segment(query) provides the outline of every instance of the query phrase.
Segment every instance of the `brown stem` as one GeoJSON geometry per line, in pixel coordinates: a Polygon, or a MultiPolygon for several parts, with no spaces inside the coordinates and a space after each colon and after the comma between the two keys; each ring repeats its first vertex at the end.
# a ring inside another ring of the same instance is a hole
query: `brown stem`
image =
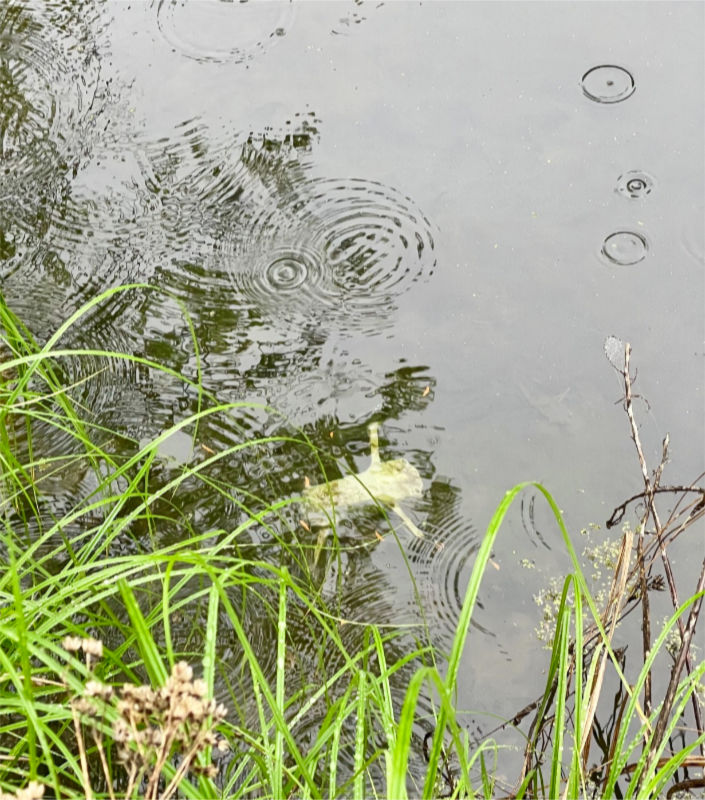
{"type": "MultiPolygon", "coordinates": [[[[631,345],[627,342],[625,346],[624,368],[622,372],[625,389],[625,408],[630,424],[631,435],[636,448],[648,502],[647,508],[642,518],[639,528],[637,546],[637,560],[639,571],[639,577],[642,611],[642,643],[643,657],[646,662],[651,646],[649,600],[644,563],[644,533],[649,515],[655,515],[654,520],[656,527],[660,527],[659,521],[655,511],[653,490],[644,456],[637,425],[634,417],[632,395],[632,384],[630,374],[630,361],[631,345]]],[[[647,717],[651,714],[651,674],[649,670],[644,683],[644,711],[647,717]]]]}
{"type": "MultiPolygon", "coordinates": [[[[629,366],[631,348],[630,344],[626,342],[623,375],[625,387],[625,406],[630,423],[631,435],[636,447],[647,497],[647,507],[639,530],[638,553],[639,578],[642,604],[642,635],[644,659],[648,655],[651,645],[649,603],[644,562],[644,529],[650,514],[653,518],[660,553],[674,609],[677,610],[680,606],[676,585],[663,537],[663,531],[655,501],[655,496],[668,456],[669,436],[665,437],[662,444],[662,455],[652,483],[650,479],[633,412],[631,381],[629,366]]],[[[648,673],[644,685],[644,711],[649,716],[651,709],[651,674],[648,673]]],[[[702,720],[697,699],[694,695],[692,701],[697,730],[702,731],[702,720]]],[[[683,651],[683,663],[687,668],[689,674],[693,670],[688,648],[683,651]]],[[[677,622],[682,641],[684,634],[683,621],[679,618],[677,622]]]]}
{"type": "MultiPolygon", "coordinates": [[[[627,506],[635,501],[643,498],[646,492],[642,491],[627,499],[613,510],[612,514],[605,524],[608,529],[610,529],[621,522],[626,512],[627,506]]],[[[705,489],[695,485],[689,486],[678,486],[654,487],[654,494],[661,493],[679,493],[682,495],[689,493],[696,493],[700,495],[700,504],[705,506],[705,489]]],[[[680,502],[680,499],[676,505],[676,508],[680,502]]],[[[671,522],[670,518],[667,525],[671,522]]]]}
{"type": "Polygon", "coordinates": [[[93,737],[98,750],[104,775],[110,798],[110,800],[115,800],[111,776],[103,746],[103,739],[102,734],[94,728],[93,733],[93,737]]]}
{"type": "Polygon", "coordinates": [[[83,786],[87,800],[93,800],[93,794],[88,769],[85,745],[83,738],[79,715],[76,709],[72,707],[72,714],[79,753],[83,786]]]}
{"type": "Polygon", "coordinates": [[[203,731],[200,731],[194,740],[190,749],[183,759],[179,767],[173,776],[169,784],[165,790],[161,800],[169,800],[178,787],[181,781],[190,767],[193,760],[201,748],[203,739],[203,731]]]}

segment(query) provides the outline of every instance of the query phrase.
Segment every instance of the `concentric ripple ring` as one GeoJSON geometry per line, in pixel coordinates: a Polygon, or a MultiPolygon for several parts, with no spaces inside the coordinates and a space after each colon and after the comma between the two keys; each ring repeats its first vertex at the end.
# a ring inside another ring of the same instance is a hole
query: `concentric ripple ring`
{"type": "Polygon", "coordinates": [[[292,23],[294,8],[292,3],[270,2],[218,2],[159,0],[156,10],[158,28],[165,40],[183,55],[196,61],[218,63],[229,62],[242,63],[250,60],[286,34],[292,23]]]}

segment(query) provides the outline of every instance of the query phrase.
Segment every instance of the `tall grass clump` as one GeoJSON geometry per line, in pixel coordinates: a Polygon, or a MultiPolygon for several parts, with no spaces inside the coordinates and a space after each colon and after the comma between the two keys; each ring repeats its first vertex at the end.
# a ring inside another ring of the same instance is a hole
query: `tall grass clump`
{"type": "Polygon", "coordinates": [[[348,633],[322,599],[311,569],[313,548],[299,543],[291,527],[293,499],[266,500],[234,485],[225,464],[259,457],[265,448],[287,443],[318,458],[304,436],[244,436],[222,450],[203,449],[205,456],[174,471],[160,468],[161,444],[182,430],[198,441],[198,429],[214,417],[229,417],[235,430],[243,416],[263,411],[256,404],[220,403],[199,384],[145,358],[122,353],[62,348],[62,338],[94,307],[124,289],[108,291],[79,310],[44,343],[39,344],[5,305],[0,305],[3,339],[0,456],[2,460],[2,555],[0,637],[0,786],[7,790],[44,785],[51,796],[163,796],[177,791],[183,796],[318,796],[360,788],[387,746],[371,744],[370,730],[395,731],[389,716],[393,684],[424,650],[413,647],[387,664],[397,634],[350,624],[348,633]],[[79,358],[132,361],[187,385],[194,398],[195,411],[144,444],[102,427],[74,400],[75,387],[62,382],[62,359],[79,358]],[[187,733],[170,729],[163,717],[175,668],[200,674],[190,700],[208,700],[197,727],[192,719],[187,733]],[[198,530],[179,506],[179,494],[200,489],[223,499],[236,523],[226,529],[198,530]],[[91,473],[90,489],[58,517],[52,506],[53,478],[69,469],[91,473]],[[252,646],[253,622],[274,636],[264,652],[252,646]],[[266,531],[274,559],[258,558],[256,542],[266,531]],[[101,649],[101,660],[76,657],[77,643],[101,649]],[[64,451],[44,453],[44,443],[58,430],[64,451]],[[302,681],[298,661],[315,666],[315,678],[302,681]],[[293,631],[306,638],[306,652],[294,638],[293,631]],[[217,770],[209,760],[211,752],[217,754],[217,770]]]}
{"type": "MultiPolygon", "coordinates": [[[[636,678],[628,680],[612,641],[627,606],[645,602],[629,588],[641,579],[638,562],[657,555],[702,513],[696,504],[660,528],[655,549],[643,541],[635,563],[632,552],[640,531],[625,533],[607,604],[600,609],[591,594],[558,507],[546,488],[536,483],[517,484],[499,504],[476,555],[450,652],[444,659],[427,636],[346,620],[323,590],[317,556],[320,545],[301,536],[296,503],[270,475],[255,487],[243,479],[248,463],[286,451],[310,463],[323,463],[310,439],[281,421],[276,434],[260,434],[274,412],[252,403],[222,403],[202,385],[197,338],[191,326],[195,367],[192,379],[140,355],[63,346],[83,317],[123,291],[157,291],[141,285],[110,289],[84,305],[44,342],[38,342],[0,299],[0,518],[0,792],[12,797],[279,798],[494,796],[502,792],[517,797],[658,796],[695,762],[704,739],[701,726],[673,747],[686,704],[696,702],[705,666],[692,663],[690,646],[704,587],[677,604],[669,620],[651,643],[636,678]],[[470,736],[457,710],[457,683],[483,575],[512,501],[528,486],[536,487],[550,507],[574,568],[564,581],[543,695],[507,724],[518,726],[533,712],[522,768],[514,786],[499,784],[500,743],[470,736]],[[65,360],[88,358],[94,363],[123,361],[180,384],[193,402],[189,413],[157,434],[140,441],[107,426],[81,405],[81,382],[66,381],[65,360]],[[594,765],[589,756],[608,666],[622,687],[624,699],[604,756],[594,765]],[[664,655],[675,630],[681,636],[666,692],[659,702],[643,699],[655,659],[664,655]],[[164,466],[163,445],[173,436],[188,434],[198,456],[174,467],[164,466]],[[222,513],[217,524],[202,524],[192,507],[205,494],[222,513]],[[216,419],[233,434],[222,446],[212,447],[203,434],[216,419]],[[84,476],[71,484],[70,503],[61,498],[59,478],[68,473],[84,476]]],[[[341,548],[334,528],[326,548],[333,560],[341,548]]]]}

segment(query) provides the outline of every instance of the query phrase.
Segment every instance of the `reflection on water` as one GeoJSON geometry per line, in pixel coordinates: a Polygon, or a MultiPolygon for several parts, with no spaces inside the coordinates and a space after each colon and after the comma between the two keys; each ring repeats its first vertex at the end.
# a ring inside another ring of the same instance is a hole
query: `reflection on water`
{"type": "Polygon", "coordinates": [[[95,4],[75,3],[64,15],[63,37],[46,34],[58,21],[51,4],[36,4],[29,10],[26,3],[4,3],[0,13],[0,157],[3,163],[0,173],[0,199],[37,201],[28,191],[32,189],[47,201],[58,180],[78,171],[83,144],[94,115],[100,107],[100,66],[92,45],[98,12],[95,4]],[[22,199],[17,191],[21,186],[28,194],[22,199]]]}
{"type": "MultiPolygon", "coordinates": [[[[478,542],[475,528],[458,507],[460,502],[459,491],[451,483],[440,479],[433,480],[423,504],[426,518],[424,525],[426,536],[425,540],[416,540],[410,543],[408,557],[423,607],[429,610],[430,622],[434,628],[434,640],[440,647],[448,649],[454,636],[478,542]]],[[[413,607],[418,605],[418,598],[409,598],[413,607]]],[[[480,624],[474,619],[471,623],[477,628],[480,624]]]]}
{"type": "Polygon", "coordinates": [[[227,308],[242,320],[240,336],[245,342],[255,337],[292,348],[307,329],[325,336],[331,331],[372,335],[392,326],[395,298],[416,281],[430,277],[435,266],[434,243],[430,223],[412,201],[392,189],[372,181],[307,178],[305,166],[316,127],[304,117],[288,136],[278,141],[270,135],[254,144],[251,136],[240,149],[232,142],[225,148],[209,151],[202,128],[188,129],[180,145],[158,155],[147,182],[162,199],[164,220],[169,233],[170,265],[162,270],[161,280],[187,298],[196,292],[208,296],[208,309],[227,308]],[[232,163],[233,150],[241,156],[232,163]]]}
{"type": "Polygon", "coordinates": [[[41,285],[47,278],[65,287],[74,281],[78,271],[97,268],[76,258],[70,265],[74,249],[84,236],[93,236],[103,223],[86,207],[78,208],[72,199],[74,185],[108,126],[106,111],[112,104],[109,80],[105,79],[95,41],[100,31],[100,9],[93,3],[81,2],[62,7],[54,3],[28,4],[5,3],[0,11],[0,275],[6,277],[21,269],[18,286],[41,285]]]}

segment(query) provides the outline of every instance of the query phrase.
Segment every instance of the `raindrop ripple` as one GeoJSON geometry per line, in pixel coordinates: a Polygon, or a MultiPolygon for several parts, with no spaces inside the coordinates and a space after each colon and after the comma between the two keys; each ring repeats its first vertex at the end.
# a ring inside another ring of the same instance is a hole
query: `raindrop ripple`
{"type": "Polygon", "coordinates": [[[288,32],[294,18],[294,4],[277,2],[219,2],[159,0],[155,10],[158,29],[166,41],[184,56],[200,62],[222,63],[227,62],[241,63],[249,61],[265,50],[288,32]]]}
{"type": "Polygon", "coordinates": [[[462,607],[469,574],[469,567],[477,548],[477,537],[474,527],[459,513],[451,513],[442,525],[428,524],[424,526],[425,539],[413,539],[408,549],[408,554],[425,608],[426,615],[434,620],[434,636],[438,637],[435,643],[441,646],[448,644],[453,638],[462,607]]]}
{"type": "Polygon", "coordinates": [[[601,248],[601,253],[609,262],[622,266],[630,266],[641,262],[646,256],[649,250],[648,240],[643,234],[628,230],[619,230],[606,237],[601,248]]]}
{"type": "Polygon", "coordinates": [[[415,283],[432,275],[435,267],[434,242],[429,221],[410,199],[383,184],[366,180],[313,179],[295,183],[280,203],[242,221],[225,237],[223,256],[231,266],[231,275],[236,294],[258,309],[280,331],[294,332],[314,325],[325,330],[334,327],[373,336],[391,325],[395,299],[415,283]]]}
{"type": "Polygon", "coordinates": [[[651,193],[654,187],[655,182],[652,176],[645,172],[637,170],[632,170],[625,173],[619,177],[616,188],[617,192],[630,199],[643,199],[651,193]]]}
{"type": "Polygon", "coordinates": [[[581,83],[584,95],[591,100],[599,103],[608,104],[620,102],[628,98],[634,93],[636,86],[632,74],[625,68],[614,65],[599,65],[590,69],[582,76],[581,83]]]}

